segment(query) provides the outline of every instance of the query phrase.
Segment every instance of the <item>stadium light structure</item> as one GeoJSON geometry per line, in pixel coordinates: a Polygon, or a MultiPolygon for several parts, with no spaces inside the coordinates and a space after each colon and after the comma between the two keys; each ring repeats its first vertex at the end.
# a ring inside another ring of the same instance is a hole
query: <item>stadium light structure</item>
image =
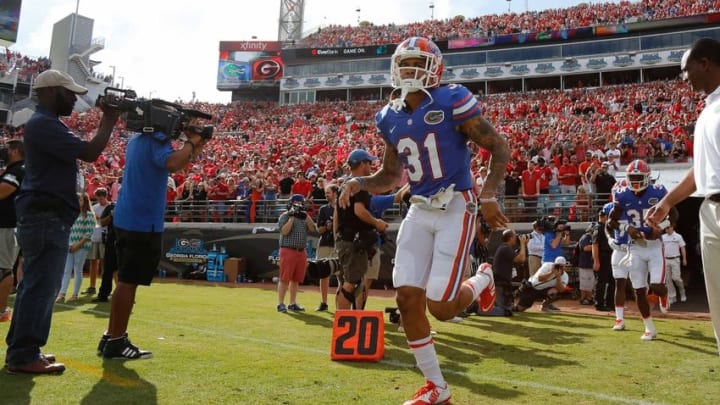
{"type": "Polygon", "coordinates": [[[116,79],[115,73],[116,75],[116,66],[112,65],[108,66],[112,69],[112,79],[111,86],[114,87],[115,87],[116,79]]]}
{"type": "Polygon", "coordinates": [[[360,14],[361,10],[359,7],[355,10],[357,14],[357,22],[359,26],[360,20],[360,14]]]}
{"type": "Polygon", "coordinates": [[[431,2],[429,5],[429,8],[431,12],[431,16],[430,19],[433,20],[434,20],[434,3],[431,2]]]}
{"type": "Polygon", "coordinates": [[[124,88],[124,77],[121,76],[117,78],[120,79],[120,88],[124,88]]]}
{"type": "Polygon", "coordinates": [[[511,1],[513,0],[506,0],[508,3],[508,13],[512,12],[511,11],[511,1]]]}

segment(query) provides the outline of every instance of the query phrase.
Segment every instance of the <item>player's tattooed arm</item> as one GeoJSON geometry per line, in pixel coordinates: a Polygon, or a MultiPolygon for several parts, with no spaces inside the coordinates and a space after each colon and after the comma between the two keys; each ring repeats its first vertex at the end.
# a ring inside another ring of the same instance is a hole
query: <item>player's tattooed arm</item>
{"type": "Polygon", "coordinates": [[[401,179],[403,168],[397,149],[389,143],[385,142],[385,150],[381,169],[369,177],[365,177],[364,189],[372,193],[382,193],[392,189],[398,184],[401,179]]]}
{"type": "Polygon", "coordinates": [[[485,118],[481,116],[477,116],[460,125],[460,131],[464,134],[472,141],[483,148],[491,152],[491,157],[487,175],[481,193],[480,198],[491,198],[495,196],[498,188],[505,176],[507,167],[510,157],[510,150],[506,141],[485,118]]]}

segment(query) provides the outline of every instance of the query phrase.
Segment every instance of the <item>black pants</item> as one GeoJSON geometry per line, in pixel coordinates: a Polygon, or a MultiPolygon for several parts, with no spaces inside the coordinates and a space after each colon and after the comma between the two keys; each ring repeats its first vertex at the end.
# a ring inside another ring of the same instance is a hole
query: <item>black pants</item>
{"type": "Polygon", "coordinates": [[[102,298],[107,299],[110,295],[112,291],[113,281],[113,275],[117,270],[117,257],[115,245],[115,237],[108,237],[106,244],[104,264],[101,283],[98,293],[98,298],[102,298]]]}
{"type": "Polygon", "coordinates": [[[600,269],[599,271],[595,273],[597,282],[596,281],[595,296],[596,306],[603,307],[615,307],[614,299],[615,281],[613,277],[610,262],[608,261],[607,263],[601,262],[600,269]]]}

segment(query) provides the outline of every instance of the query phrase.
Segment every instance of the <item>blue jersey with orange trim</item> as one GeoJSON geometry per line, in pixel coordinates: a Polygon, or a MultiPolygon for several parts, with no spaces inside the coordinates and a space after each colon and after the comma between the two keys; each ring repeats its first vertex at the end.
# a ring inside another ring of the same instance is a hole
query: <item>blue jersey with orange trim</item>
{"type": "MultiPolygon", "coordinates": [[[[638,195],[624,183],[615,187],[613,191],[613,201],[622,209],[622,213],[620,221],[629,224],[645,234],[647,236],[651,233],[652,229],[646,221],[645,217],[649,209],[660,201],[668,192],[664,185],[658,184],[649,185],[645,190],[638,195]]],[[[619,232],[616,230],[616,242],[618,237],[619,232]]]]}
{"type": "Polygon", "coordinates": [[[430,90],[433,101],[426,99],[412,113],[404,110],[394,111],[387,105],[376,114],[376,124],[384,139],[397,149],[401,161],[407,171],[411,193],[415,195],[430,196],[455,183],[455,191],[470,190],[473,186],[470,164],[471,152],[467,144],[468,138],[458,130],[458,125],[483,113],[476,99],[470,91],[462,85],[451,84],[430,90]]]}

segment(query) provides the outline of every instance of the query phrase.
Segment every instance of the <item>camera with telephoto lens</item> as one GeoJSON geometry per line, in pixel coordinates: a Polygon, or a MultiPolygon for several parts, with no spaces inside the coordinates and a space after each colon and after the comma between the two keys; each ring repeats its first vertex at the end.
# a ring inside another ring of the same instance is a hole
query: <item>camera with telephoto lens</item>
{"type": "Polygon", "coordinates": [[[95,103],[97,107],[105,106],[121,110],[126,114],[125,119],[127,128],[133,131],[144,133],[163,132],[173,139],[177,139],[183,131],[191,132],[199,135],[202,139],[207,140],[211,139],[214,131],[214,125],[205,125],[201,127],[188,124],[194,118],[211,120],[213,116],[198,110],[186,108],[178,104],[159,99],[150,99],[138,98],[135,91],[128,89],[121,89],[113,87],[106,87],[103,94],[98,96],[95,103]]]}
{"type": "Polygon", "coordinates": [[[532,235],[530,234],[518,234],[517,236],[519,240],[524,241],[529,241],[532,237],[532,235]]]}

